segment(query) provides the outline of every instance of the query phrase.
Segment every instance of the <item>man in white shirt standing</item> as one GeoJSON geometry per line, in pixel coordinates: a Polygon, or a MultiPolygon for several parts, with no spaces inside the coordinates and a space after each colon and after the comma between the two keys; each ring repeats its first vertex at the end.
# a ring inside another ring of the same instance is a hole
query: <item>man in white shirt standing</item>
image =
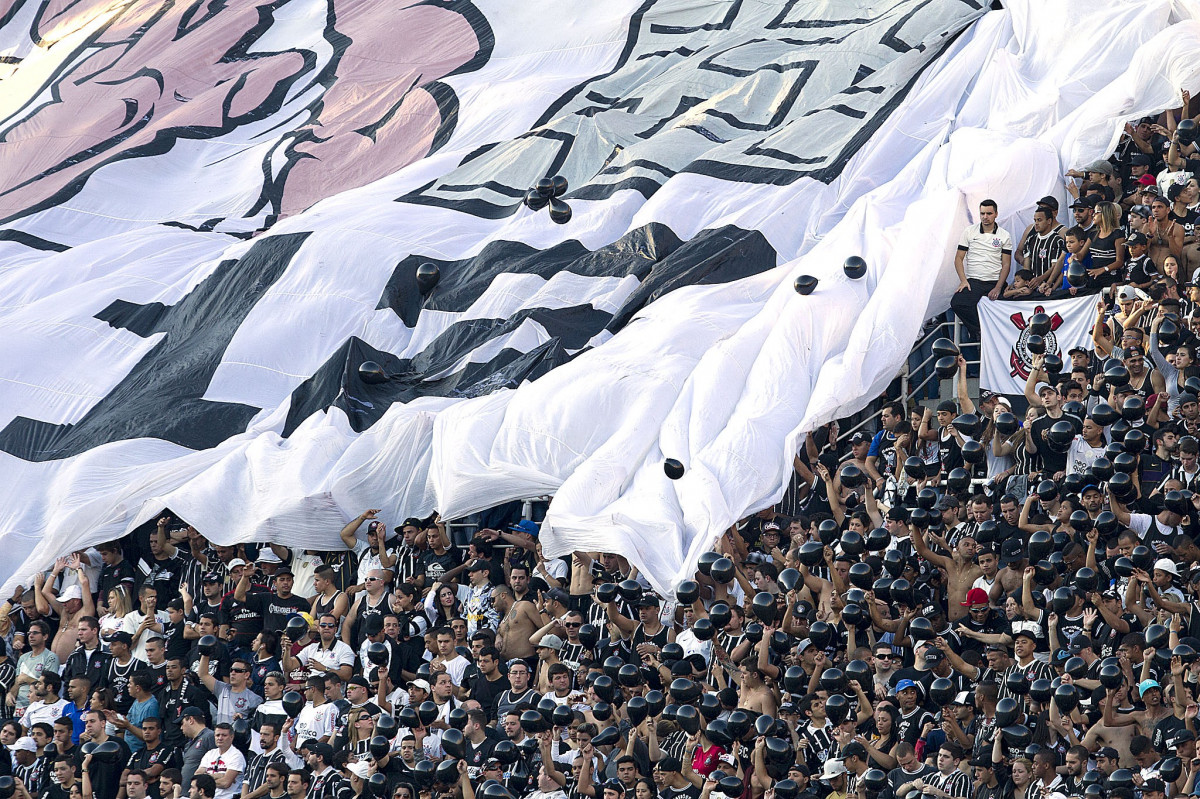
{"type": "Polygon", "coordinates": [[[972,333],[979,335],[978,302],[985,296],[993,300],[1001,296],[1009,275],[1013,245],[1011,234],[996,223],[998,210],[995,200],[986,199],[979,204],[979,225],[970,225],[964,230],[957,249],[955,268],[959,278],[959,286],[951,301],[951,307],[955,314],[972,333]]]}
{"type": "Polygon", "coordinates": [[[245,757],[233,744],[233,734],[231,725],[222,722],[214,727],[215,748],[208,751],[202,759],[195,774],[208,774],[214,778],[217,790],[214,799],[233,799],[241,794],[242,776],[246,769],[245,757]]]}

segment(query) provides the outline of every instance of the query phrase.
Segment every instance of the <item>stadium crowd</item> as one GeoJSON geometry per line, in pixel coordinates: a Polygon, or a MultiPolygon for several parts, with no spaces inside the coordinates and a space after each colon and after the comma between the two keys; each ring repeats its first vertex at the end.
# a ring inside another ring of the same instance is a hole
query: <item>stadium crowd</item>
{"type": "Polygon", "coordinates": [[[1093,347],[1035,357],[1024,397],[969,395],[966,362],[951,341],[935,346],[954,392],[927,408],[886,401],[875,432],[838,436],[836,424],[814,432],[796,458],[797,490],[788,515],[771,508],[735,524],[672,595],[658,595],[619,552],[545,559],[533,520],[480,531],[461,549],[437,516],[390,525],[369,509],[344,527],[338,551],[301,551],[280,543],[221,546],[170,514],[118,541],[72,553],[16,590],[0,609],[0,689],[4,692],[0,796],[24,799],[352,799],[708,799],[714,794],[732,799],[1164,799],[1197,791],[1197,685],[1200,680],[1200,367],[1196,355],[1200,286],[1190,280],[1200,260],[1195,228],[1200,193],[1195,121],[1131,124],[1113,157],[1068,175],[1073,225],[1063,226],[1055,199],[1040,201],[1031,228],[1015,238],[997,227],[994,203],[963,236],[955,308],[969,324],[978,297],[1096,293],[1093,347]]]}

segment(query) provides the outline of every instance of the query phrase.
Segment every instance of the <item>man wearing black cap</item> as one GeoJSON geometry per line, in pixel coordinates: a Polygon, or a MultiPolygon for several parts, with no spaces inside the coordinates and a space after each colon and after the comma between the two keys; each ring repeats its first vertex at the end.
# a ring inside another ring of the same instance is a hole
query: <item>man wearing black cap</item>
{"type": "Polygon", "coordinates": [[[680,760],[672,756],[664,756],[656,764],[653,771],[653,780],[657,788],[660,799],[699,799],[701,793],[700,788],[693,785],[681,774],[681,765],[680,760]]]}
{"type": "Polygon", "coordinates": [[[1053,197],[1045,197],[1038,201],[1032,224],[1022,234],[1020,247],[1014,252],[1014,258],[1022,268],[1030,270],[1034,276],[1031,287],[1036,290],[1048,282],[1055,287],[1061,274],[1066,251],[1065,244],[1057,220],[1058,200],[1053,197]]]}
{"type": "Polygon", "coordinates": [[[639,619],[638,623],[620,614],[616,601],[609,602],[607,606],[608,617],[625,635],[631,635],[633,652],[636,656],[632,662],[639,663],[644,656],[657,654],[666,643],[674,640],[674,630],[663,626],[660,617],[660,603],[658,597],[651,592],[646,592],[637,603],[639,619]]]}
{"type": "Polygon", "coordinates": [[[1081,259],[1088,253],[1091,241],[1095,236],[1097,231],[1094,220],[1095,208],[1097,204],[1096,198],[1091,195],[1079,197],[1071,203],[1070,208],[1074,215],[1076,226],[1082,229],[1087,237],[1084,248],[1079,255],[1081,259]]]}
{"type": "Polygon", "coordinates": [[[191,781],[205,754],[216,746],[214,732],[205,725],[205,713],[197,707],[188,707],[183,710],[181,730],[188,741],[182,750],[181,785],[186,791],[190,786],[191,781]]]}
{"type": "Polygon", "coordinates": [[[307,799],[336,799],[343,782],[341,775],[333,766],[334,754],[332,747],[327,743],[313,742],[306,745],[307,753],[306,762],[311,770],[312,776],[307,799]]]}
{"type": "Polygon", "coordinates": [[[243,602],[259,615],[261,622],[261,629],[276,631],[283,630],[292,614],[308,612],[310,608],[310,602],[293,594],[294,577],[290,568],[286,566],[281,566],[275,571],[273,591],[260,590],[251,593],[249,570],[244,570],[233,595],[239,602],[243,602]]]}
{"type": "Polygon", "coordinates": [[[132,635],[124,631],[118,631],[109,637],[109,647],[113,657],[109,662],[105,682],[113,696],[114,709],[123,714],[127,713],[133,701],[128,689],[129,682],[134,673],[145,668],[146,664],[132,656],[132,635]]]}
{"type": "MultiPolygon", "coordinates": [[[[1040,625],[1036,622],[1027,621],[1014,623],[1012,636],[1015,659],[1015,669],[1023,673],[1030,683],[1039,679],[1051,680],[1056,677],[1052,665],[1035,657],[1037,649],[1043,638],[1040,625]]],[[[1032,582],[1032,574],[1027,579],[1027,585],[1032,582]]]]}

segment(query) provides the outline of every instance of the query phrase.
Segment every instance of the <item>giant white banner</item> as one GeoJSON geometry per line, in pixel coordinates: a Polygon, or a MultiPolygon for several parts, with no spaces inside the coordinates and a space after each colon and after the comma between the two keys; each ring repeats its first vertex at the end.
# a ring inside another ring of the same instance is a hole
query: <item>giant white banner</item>
{"type": "Polygon", "coordinates": [[[338,547],[343,521],[376,506],[389,523],[438,510],[448,519],[523,497],[554,494],[542,539],[548,556],[576,549],[622,551],[660,588],[670,588],[731,522],[780,498],[806,431],[858,410],[893,379],[926,318],[944,309],[956,281],[950,262],[958,234],[985,196],[999,201],[1002,225],[1021,230],[1036,198],[1053,193],[1067,206],[1060,175],[1115,148],[1125,120],[1176,105],[1180,86],[1200,93],[1200,32],[1188,3],[1012,0],[999,12],[976,0],[780,0],[772,2],[665,0],[455,0],[377,4],[342,0],[256,0],[198,5],[152,0],[0,0],[0,543],[5,591],[66,551],[120,536],[168,507],[218,543],[267,539],[315,549],[338,547]],[[531,185],[558,175],[568,182],[554,216],[521,203],[531,185]],[[867,259],[866,277],[851,280],[840,267],[850,254],[867,259]],[[819,279],[809,296],[792,289],[802,273],[819,279]],[[683,462],[683,479],[665,477],[664,458],[683,462]],[[422,265],[433,264],[441,280],[417,282],[422,265]]]}

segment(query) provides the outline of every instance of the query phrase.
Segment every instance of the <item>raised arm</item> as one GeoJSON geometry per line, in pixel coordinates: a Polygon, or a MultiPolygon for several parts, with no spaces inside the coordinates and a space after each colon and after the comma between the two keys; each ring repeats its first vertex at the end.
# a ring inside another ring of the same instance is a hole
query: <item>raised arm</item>
{"type": "Polygon", "coordinates": [[[358,529],[365,521],[375,519],[380,510],[378,509],[369,509],[345,525],[342,529],[339,534],[343,542],[347,548],[353,550],[357,544],[357,539],[356,534],[358,529]]]}

